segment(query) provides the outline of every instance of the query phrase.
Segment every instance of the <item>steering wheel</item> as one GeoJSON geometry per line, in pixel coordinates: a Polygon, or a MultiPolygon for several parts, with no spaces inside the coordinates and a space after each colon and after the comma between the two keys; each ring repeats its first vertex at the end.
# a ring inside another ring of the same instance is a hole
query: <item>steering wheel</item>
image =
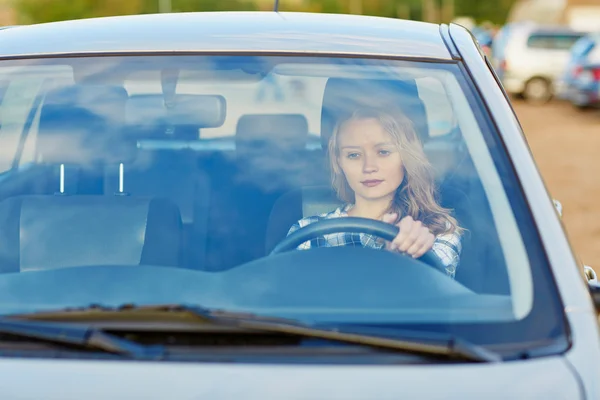
{"type": "MultiPolygon", "coordinates": [[[[364,233],[379,237],[385,240],[391,241],[397,236],[399,229],[397,226],[384,222],[366,218],[350,217],[323,220],[312,223],[294,232],[285,238],[275,246],[271,253],[272,255],[296,249],[301,244],[315,237],[327,234],[343,232],[354,233],[364,233]]],[[[442,272],[446,273],[445,267],[437,255],[431,249],[417,259],[442,272]]],[[[402,256],[412,258],[412,256],[396,253],[402,256]]]]}

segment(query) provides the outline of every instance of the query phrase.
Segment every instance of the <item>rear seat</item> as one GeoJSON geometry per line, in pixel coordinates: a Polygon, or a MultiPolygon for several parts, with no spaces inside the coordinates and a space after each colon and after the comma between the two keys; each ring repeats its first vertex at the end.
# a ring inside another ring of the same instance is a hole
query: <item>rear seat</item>
{"type": "MultiPolygon", "coordinates": [[[[140,145],[135,160],[125,166],[126,184],[126,192],[135,196],[159,196],[169,199],[179,206],[181,211],[184,229],[184,265],[191,268],[200,268],[204,262],[210,191],[210,183],[209,172],[198,169],[196,152],[187,148],[175,149],[168,147],[169,142],[192,140],[198,140],[200,128],[217,126],[223,123],[225,108],[224,99],[219,96],[185,95],[175,95],[169,109],[165,107],[162,95],[136,95],[129,98],[126,108],[126,136],[140,145]],[[213,109],[221,103],[222,110],[213,109]],[[155,145],[146,147],[143,143],[153,143],[155,145]]],[[[107,193],[119,191],[116,166],[107,172],[104,189],[107,193]]]]}
{"type": "Polygon", "coordinates": [[[104,169],[106,165],[117,164],[121,161],[127,161],[134,157],[135,146],[126,146],[124,142],[119,145],[115,145],[121,138],[121,131],[124,119],[124,110],[127,94],[123,87],[99,85],[73,85],[47,92],[41,112],[36,143],[36,153],[39,161],[46,163],[54,176],[50,179],[53,185],[52,192],[60,192],[66,194],[103,194],[104,169]],[[71,184],[67,187],[60,188],[59,168],[63,169],[65,177],[69,177],[71,184]]]}
{"type": "Polygon", "coordinates": [[[220,176],[227,175],[226,179],[213,182],[209,223],[208,255],[206,268],[213,270],[229,268],[265,255],[265,237],[269,215],[277,198],[289,190],[329,179],[313,171],[323,171],[307,150],[308,124],[305,116],[297,114],[256,114],[243,116],[239,119],[236,131],[236,155],[230,164],[219,171],[220,176]]]}
{"type": "Polygon", "coordinates": [[[181,217],[177,206],[168,200],[149,197],[117,196],[82,192],[82,183],[102,177],[101,171],[108,165],[126,164],[135,157],[135,148],[124,140],[120,130],[123,121],[124,91],[118,87],[77,85],[48,92],[41,112],[36,152],[41,161],[54,171],[55,194],[15,196],[0,202],[0,264],[2,273],[84,265],[120,265],[143,264],[177,266],[181,265],[181,217]]]}

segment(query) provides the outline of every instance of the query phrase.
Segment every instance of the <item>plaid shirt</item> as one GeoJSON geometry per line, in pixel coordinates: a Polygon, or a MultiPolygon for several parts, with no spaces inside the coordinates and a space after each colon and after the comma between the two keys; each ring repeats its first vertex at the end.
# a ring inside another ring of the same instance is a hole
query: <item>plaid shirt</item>
{"type": "MultiPolygon", "coordinates": [[[[308,249],[316,247],[356,246],[360,245],[364,247],[376,249],[382,249],[385,244],[383,240],[373,235],[362,233],[333,233],[314,238],[298,246],[298,249],[308,249]]],[[[446,233],[437,236],[431,250],[438,256],[444,265],[448,275],[454,278],[459,262],[459,258],[462,246],[460,235],[456,233],[446,233]]],[[[310,224],[322,220],[348,216],[347,212],[350,206],[348,205],[344,207],[340,207],[333,211],[316,216],[306,217],[300,220],[291,227],[287,235],[289,235],[297,230],[310,224]]]]}

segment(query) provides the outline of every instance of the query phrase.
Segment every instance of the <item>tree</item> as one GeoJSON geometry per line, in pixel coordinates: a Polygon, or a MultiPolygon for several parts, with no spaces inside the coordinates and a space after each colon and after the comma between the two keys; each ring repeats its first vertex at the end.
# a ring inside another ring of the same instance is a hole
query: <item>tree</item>
{"type": "Polygon", "coordinates": [[[306,0],[305,3],[307,5],[305,11],[331,13],[353,13],[356,8],[360,9],[360,14],[368,15],[390,17],[400,17],[412,19],[421,19],[421,4],[422,0],[306,0]]]}
{"type": "MultiPolygon", "coordinates": [[[[14,4],[20,23],[25,24],[107,16],[152,13],[158,13],[158,0],[17,0],[14,4]]],[[[255,2],[251,0],[171,0],[173,12],[204,11],[249,10],[257,10],[255,2]]]]}
{"type": "Polygon", "coordinates": [[[499,0],[493,1],[471,0],[455,0],[455,11],[457,15],[472,16],[477,22],[490,21],[497,24],[504,24],[512,6],[516,3],[516,0],[499,0]]]}
{"type": "MultiPolygon", "coordinates": [[[[417,20],[429,19],[433,15],[436,22],[449,22],[449,9],[455,15],[472,17],[480,22],[486,20],[503,24],[515,0],[384,0],[314,0],[292,1],[280,0],[279,7],[281,11],[299,11],[333,13],[355,13],[396,18],[400,17],[417,20]]],[[[115,15],[157,13],[159,0],[13,0],[21,23],[34,23],[115,15]]],[[[173,12],[245,10],[271,9],[272,5],[268,0],[171,0],[171,7],[173,12]]]]}
{"type": "Polygon", "coordinates": [[[50,22],[71,19],[77,19],[106,16],[116,15],[137,14],[141,8],[142,0],[105,0],[101,1],[95,0],[20,0],[14,3],[19,22],[24,24],[50,22]]]}
{"type": "MultiPolygon", "coordinates": [[[[171,0],[171,7],[173,12],[215,11],[253,11],[258,9],[255,1],[249,0],[171,0]]],[[[142,13],[154,13],[158,12],[158,0],[142,0],[142,6],[139,12],[142,13]]]]}

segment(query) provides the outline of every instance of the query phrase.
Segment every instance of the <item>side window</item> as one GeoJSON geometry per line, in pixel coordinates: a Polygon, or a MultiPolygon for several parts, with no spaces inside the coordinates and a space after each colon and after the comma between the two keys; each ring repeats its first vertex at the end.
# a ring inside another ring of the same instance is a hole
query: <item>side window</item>
{"type": "Polygon", "coordinates": [[[283,91],[283,102],[272,104],[273,112],[278,113],[303,114],[307,119],[309,131],[310,135],[320,136],[321,122],[321,111],[324,92],[328,78],[324,77],[283,75],[274,75],[280,80],[283,91]]]}
{"type": "Polygon", "coordinates": [[[0,110],[0,119],[1,123],[0,134],[0,172],[5,172],[11,168],[16,155],[22,133],[33,106],[34,106],[36,97],[40,93],[42,81],[38,80],[32,80],[24,77],[23,79],[12,79],[3,94],[2,103],[0,110]]]}
{"type": "Polygon", "coordinates": [[[551,35],[537,34],[532,34],[529,38],[527,44],[529,48],[540,49],[554,49],[553,37],[551,35]]]}
{"type": "Polygon", "coordinates": [[[574,44],[581,36],[576,35],[564,34],[533,34],[528,38],[527,45],[528,47],[536,49],[559,50],[569,50],[574,44]]]}
{"type": "Polygon", "coordinates": [[[35,162],[35,145],[37,138],[41,110],[44,103],[45,94],[50,90],[74,84],[73,71],[71,67],[58,65],[43,67],[28,67],[23,69],[19,75],[15,75],[10,81],[10,85],[5,95],[0,115],[10,114],[7,125],[0,128],[0,147],[5,143],[11,147],[6,151],[11,153],[9,163],[5,165],[3,157],[1,168],[9,169],[16,154],[23,132],[27,130],[27,135],[19,161],[19,166],[30,163],[35,162]]]}
{"type": "Polygon", "coordinates": [[[314,135],[320,135],[320,120],[322,99],[326,78],[318,77],[305,77],[289,75],[281,75],[272,73],[259,80],[242,80],[238,82],[232,81],[225,84],[221,81],[214,84],[203,81],[181,81],[178,85],[178,92],[183,93],[208,94],[219,94],[225,97],[227,104],[227,113],[224,125],[218,128],[202,129],[201,138],[212,138],[235,135],[237,122],[244,114],[302,114],[307,118],[310,133],[314,135]]]}
{"type": "MultiPolygon", "coordinates": [[[[45,94],[49,91],[57,88],[74,84],[74,79],[72,71],[70,67],[62,67],[58,66],[58,69],[49,67],[47,72],[45,71],[24,77],[20,84],[23,84],[27,89],[27,101],[22,107],[22,112],[19,117],[18,129],[10,133],[15,136],[15,146],[13,150],[13,158],[16,153],[22,133],[26,130],[27,134],[19,160],[19,166],[30,163],[35,162],[36,143],[38,132],[41,112],[45,99],[45,94]]],[[[2,134],[0,130],[0,142],[2,134]]],[[[15,79],[11,82],[15,83],[15,79]]]]}
{"type": "Polygon", "coordinates": [[[555,37],[555,48],[562,50],[568,50],[572,48],[572,47],[577,41],[580,37],[581,36],[569,35],[560,35],[555,37]]]}
{"type": "Polygon", "coordinates": [[[588,38],[584,37],[576,42],[575,43],[571,49],[571,53],[572,57],[582,57],[586,55],[591,51],[594,46],[594,42],[588,38]]]}
{"type": "Polygon", "coordinates": [[[435,137],[442,136],[451,132],[456,124],[452,106],[446,94],[444,86],[438,79],[430,77],[416,79],[419,95],[425,106],[427,115],[430,136],[435,137]]]}

